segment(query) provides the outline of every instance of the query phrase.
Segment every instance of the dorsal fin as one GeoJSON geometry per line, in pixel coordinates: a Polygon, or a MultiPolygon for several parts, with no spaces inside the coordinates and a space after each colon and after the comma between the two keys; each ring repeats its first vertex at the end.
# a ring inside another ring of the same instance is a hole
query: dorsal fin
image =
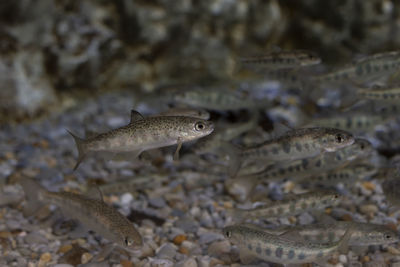
{"type": "Polygon", "coordinates": [[[131,110],[131,117],[130,124],[136,121],[144,119],[144,118],[139,112],[135,110],[131,110]]]}

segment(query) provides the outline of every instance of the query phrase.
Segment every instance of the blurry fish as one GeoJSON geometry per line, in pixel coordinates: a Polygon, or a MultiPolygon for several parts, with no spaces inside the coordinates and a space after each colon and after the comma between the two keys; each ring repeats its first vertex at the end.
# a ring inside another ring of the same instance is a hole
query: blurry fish
{"type": "Polygon", "coordinates": [[[268,203],[265,207],[261,207],[254,209],[248,210],[236,209],[228,210],[228,212],[233,219],[240,222],[247,219],[263,219],[280,217],[286,217],[299,214],[307,211],[314,210],[320,210],[325,208],[329,206],[334,206],[339,203],[340,197],[338,194],[333,192],[318,191],[316,192],[312,192],[295,195],[289,198],[278,201],[268,203]]]}
{"type": "Polygon", "coordinates": [[[317,187],[322,188],[332,188],[336,186],[341,183],[348,185],[354,184],[354,182],[361,179],[372,175],[377,172],[377,168],[371,165],[361,164],[356,165],[351,165],[341,169],[333,170],[335,171],[324,172],[314,175],[310,176],[296,179],[296,182],[301,184],[304,188],[313,188],[317,187]]]}
{"type": "Polygon", "coordinates": [[[280,51],[274,51],[270,53],[263,55],[258,56],[248,57],[239,58],[240,63],[245,66],[249,66],[254,68],[275,69],[284,69],[300,67],[308,66],[318,64],[322,61],[314,52],[303,50],[282,50],[280,51]]]}
{"type": "Polygon", "coordinates": [[[175,103],[177,103],[194,107],[208,109],[210,110],[223,111],[245,109],[252,109],[266,107],[270,105],[270,100],[259,100],[253,99],[247,96],[236,91],[226,89],[216,88],[198,88],[191,90],[186,90],[181,92],[177,92],[174,96],[175,103]]]}
{"type": "Polygon", "coordinates": [[[358,95],[363,98],[373,100],[393,101],[395,102],[400,100],[400,87],[396,87],[392,88],[385,88],[375,89],[377,88],[369,89],[364,88],[357,91],[358,95]]]}
{"type": "Polygon", "coordinates": [[[284,226],[273,229],[265,230],[268,232],[277,234],[288,233],[288,231],[298,234],[308,241],[323,243],[337,242],[344,235],[345,231],[351,227],[353,227],[353,232],[349,241],[349,246],[360,246],[381,245],[394,243],[399,241],[399,237],[397,232],[383,225],[378,224],[357,222],[337,221],[330,223],[321,223],[305,225],[301,225],[292,227],[284,226]]]}
{"type": "MultiPolygon", "coordinates": [[[[303,128],[290,131],[278,138],[270,140],[255,146],[241,149],[238,159],[242,161],[249,162],[263,160],[267,160],[271,162],[276,162],[287,161],[312,157],[325,152],[332,152],[344,147],[351,145],[354,141],[353,135],[342,130],[331,128],[322,128],[316,127],[314,128],[303,128]]],[[[233,162],[230,170],[240,168],[242,162],[233,162]]],[[[237,171],[235,170],[229,172],[234,173],[237,171]]]]}
{"type": "Polygon", "coordinates": [[[369,56],[359,60],[351,64],[330,72],[328,73],[312,77],[311,80],[315,82],[340,82],[348,80],[356,82],[364,82],[369,81],[380,78],[385,75],[388,76],[393,73],[400,69],[400,52],[396,51],[390,52],[381,53],[369,56]]]}
{"type": "Polygon", "coordinates": [[[181,116],[197,118],[205,120],[208,120],[210,117],[210,113],[205,110],[201,109],[183,108],[172,108],[160,113],[153,116],[151,117],[164,116],[181,116]]]}
{"type": "Polygon", "coordinates": [[[287,235],[276,235],[268,233],[261,228],[254,226],[239,225],[227,226],[223,230],[225,237],[238,246],[241,260],[245,264],[252,260],[251,259],[256,258],[272,262],[283,264],[293,264],[317,262],[321,262],[327,257],[337,251],[346,249],[348,242],[352,235],[353,229],[349,228],[338,242],[333,242],[325,244],[319,243],[315,243],[295,238],[295,235],[291,232],[287,235]]]}
{"type": "Polygon", "coordinates": [[[24,212],[27,216],[36,212],[45,203],[50,203],[58,206],[65,215],[81,222],[84,226],[102,236],[112,242],[114,242],[126,249],[133,250],[140,249],[143,244],[142,238],[140,234],[131,222],[114,208],[104,203],[102,199],[93,199],[82,195],[66,192],[49,192],[32,179],[28,178],[22,178],[20,182],[25,192],[26,198],[26,202],[24,212]]]}
{"type": "Polygon", "coordinates": [[[133,158],[138,156],[142,152],[146,150],[178,144],[176,154],[178,153],[182,143],[200,138],[209,134],[213,131],[214,127],[212,122],[196,118],[180,116],[167,116],[143,118],[141,114],[133,110],[131,111],[131,122],[127,125],[86,139],[82,139],[69,132],[73,137],[77,146],[79,154],[77,162],[74,168],[75,171],[88,153],[94,152],[129,153],[133,158]]]}
{"type": "Polygon", "coordinates": [[[312,175],[318,174],[348,165],[354,160],[369,156],[372,152],[373,148],[369,141],[362,139],[355,139],[355,142],[351,145],[330,153],[325,153],[312,158],[297,160],[286,163],[276,164],[269,166],[264,170],[260,172],[241,175],[234,179],[231,179],[227,181],[225,186],[227,191],[238,199],[245,200],[257,184],[267,181],[281,181],[282,179],[290,177],[295,181],[303,179],[312,175]]]}
{"type": "Polygon", "coordinates": [[[395,176],[387,179],[382,183],[382,188],[385,196],[389,203],[393,206],[399,207],[400,205],[400,196],[399,192],[400,188],[400,177],[396,175],[395,176]]]}

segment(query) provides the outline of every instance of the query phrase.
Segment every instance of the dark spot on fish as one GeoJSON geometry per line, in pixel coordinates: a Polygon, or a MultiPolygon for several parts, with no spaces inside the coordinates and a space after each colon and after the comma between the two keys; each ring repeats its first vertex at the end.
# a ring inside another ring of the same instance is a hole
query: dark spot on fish
{"type": "Polygon", "coordinates": [[[293,167],[291,166],[288,167],[288,172],[293,172],[293,167]]]}
{"type": "Polygon", "coordinates": [[[260,246],[259,246],[256,248],[256,252],[257,254],[261,254],[262,251],[260,246]]]}
{"type": "Polygon", "coordinates": [[[386,99],[388,98],[388,94],[383,94],[383,98],[386,99]]]}
{"type": "Polygon", "coordinates": [[[279,214],[283,213],[283,208],[281,207],[280,206],[277,210],[277,211],[279,214]]]}
{"type": "Polygon", "coordinates": [[[298,255],[298,259],[301,260],[305,259],[306,257],[307,256],[303,253],[301,253],[298,255]]]}
{"type": "Polygon", "coordinates": [[[356,70],[356,75],[360,76],[363,75],[363,71],[362,66],[358,66],[356,70]]]}
{"type": "Polygon", "coordinates": [[[276,155],[276,153],[277,155],[279,151],[277,147],[273,147],[272,149],[272,153],[276,155]]]}
{"type": "Polygon", "coordinates": [[[342,158],[340,154],[337,154],[336,157],[337,160],[340,161],[342,160],[342,158]]]}
{"type": "Polygon", "coordinates": [[[283,168],[279,169],[279,173],[282,175],[286,174],[285,173],[285,169],[281,169],[283,168]]]}
{"type": "Polygon", "coordinates": [[[295,144],[297,151],[301,152],[302,151],[302,147],[301,144],[297,143],[296,142],[296,146],[295,144]]]}
{"type": "Polygon", "coordinates": [[[317,254],[317,258],[322,258],[324,254],[323,253],[322,251],[317,254]]]}
{"type": "Polygon", "coordinates": [[[306,169],[308,165],[308,160],[307,159],[303,159],[302,161],[302,165],[304,169],[306,169]]]}
{"type": "Polygon", "coordinates": [[[307,203],[305,202],[304,201],[301,205],[302,210],[303,209],[306,209],[307,207],[307,203]]]}
{"type": "Polygon", "coordinates": [[[283,254],[283,248],[279,247],[278,247],[275,252],[276,257],[281,258],[283,254]]]}
{"type": "Polygon", "coordinates": [[[338,121],[335,123],[335,127],[338,128],[340,127],[340,122],[338,121]]]}
{"type": "Polygon", "coordinates": [[[320,167],[321,165],[321,160],[318,160],[315,164],[316,167],[320,167]]]}
{"type": "Polygon", "coordinates": [[[366,72],[369,74],[372,70],[371,66],[369,65],[371,64],[368,64],[364,67],[366,68],[366,72]]]}
{"type": "Polygon", "coordinates": [[[375,65],[374,69],[376,72],[380,71],[380,66],[379,65],[375,65]]]}
{"type": "Polygon", "coordinates": [[[301,171],[301,167],[302,166],[298,165],[294,168],[296,168],[296,171],[301,171]]]}
{"type": "Polygon", "coordinates": [[[283,142],[282,144],[282,148],[288,155],[290,152],[291,148],[289,143],[287,142],[283,142]]]}
{"type": "Polygon", "coordinates": [[[390,67],[386,64],[383,65],[384,70],[388,70],[389,68],[390,67]]]}
{"type": "Polygon", "coordinates": [[[350,118],[348,118],[346,122],[346,127],[349,128],[352,126],[352,119],[350,118]]]}
{"type": "Polygon", "coordinates": [[[288,254],[288,259],[293,259],[295,255],[295,254],[294,250],[290,250],[288,254]]]}
{"type": "Polygon", "coordinates": [[[289,208],[290,212],[294,212],[295,210],[295,204],[294,203],[290,205],[289,208]]]}
{"type": "Polygon", "coordinates": [[[357,126],[360,127],[362,127],[362,121],[360,120],[357,121],[357,126]]]}
{"type": "Polygon", "coordinates": [[[270,248],[266,248],[265,250],[265,254],[268,256],[272,255],[271,254],[271,249],[270,248]]]}
{"type": "Polygon", "coordinates": [[[247,248],[250,250],[252,250],[253,249],[251,244],[248,244],[247,248]]]}
{"type": "Polygon", "coordinates": [[[304,146],[306,150],[309,150],[309,144],[307,143],[305,143],[304,146]]]}

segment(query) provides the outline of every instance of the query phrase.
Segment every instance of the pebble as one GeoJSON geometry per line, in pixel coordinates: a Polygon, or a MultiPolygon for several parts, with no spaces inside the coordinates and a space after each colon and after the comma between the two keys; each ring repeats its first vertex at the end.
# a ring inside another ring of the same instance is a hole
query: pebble
{"type": "Polygon", "coordinates": [[[133,198],[132,194],[130,193],[126,193],[121,196],[121,200],[120,201],[122,206],[127,206],[132,202],[133,198]]]}
{"type": "Polygon", "coordinates": [[[224,238],[224,236],[223,235],[219,233],[209,232],[205,232],[201,234],[199,234],[199,241],[200,245],[203,245],[208,244],[217,240],[220,240],[224,238]]]}
{"type": "Polygon", "coordinates": [[[82,254],[81,259],[81,263],[84,264],[88,263],[93,257],[93,255],[87,252],[86,252],[82,254]]]}
{"type": "Polygon", "coordinates": [[[187,236],[182,234],[178,234],[180,235],[176,235],[173,239],[174,244],[176,245],[180,245],[183,241],[187,240],[187,236]]]}
{"type": "Polygon", "coordinates": [[[50,253],[47,252],[43,254],[40,257],[40,259],[38,263],[38,267],[46,266],[48,262],[49,263],[50,262],[52,257],[50,253]]]}
{"type": "Polygon", "coordinates": [[[67,264],[56,264],[52,267],[73,267],[73,265],[67,264]]]}
{"type": "Polygon", "coordinates": [[[221,254],[228,253],[229,253],[231,249],[231,245],[229,241],[228,240],[224,240],[222,241],[218,241],[211,244],[208,248],[208,255],[213,256],[217,256],[221,254]]]}
{"type": "Polygon", "coordinates": [[[176,227],[181,229],[185,232],[193,233],[197,232],[199,225],[199,223],[195,220],[189,217],[185,217],[176,221],[175,224],[176,227]]]}
{"type": "Polygon", "coordinates": [[[150,205],[156,208],[164,208],[166,205],[165,199],[162,197],[154,197],[156,198],[151,198],[148,200],[150,205]]]}
{"type": "Polygon", "coordinates": [[[46,237],[41,234],[37,232],[31,232],[25,236],[25,242],[29,244],[38,244],[47,243],[48,241],[46,237]]]}
{"type": "Polygon", "coordinates": [[[156,257],[160,259],[166,259],[173,260],[173,259],[177,252],[177,247],[171,243],[165,243],[162,245],[156,251],[156,257]]]}
{"type": "Polygon", "coordinates": [[[307,212],[302,213],[298,218],[299,220],[299,224],[302,225],[311,224],[314,220],[313,216],[312,216],[307,212]]]}
{"type": "Polygon", "coordinates": [[[193,258],[189,258],[183,262],[182,267],[197,267],[198,265],[195,259],[193,258]]]}

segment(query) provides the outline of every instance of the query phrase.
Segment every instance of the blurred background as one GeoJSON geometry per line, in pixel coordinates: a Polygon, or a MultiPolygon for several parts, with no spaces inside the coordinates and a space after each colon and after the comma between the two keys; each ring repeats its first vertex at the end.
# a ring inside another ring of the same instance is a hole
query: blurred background
{"type": "Polygon", "coordinates": [[[0,122],[9,122],[35,118],[61,108],[75,105],[80,99],[89,98],[109,90],[127,90],[139,92],[150,92],[172,84],[192,84],[231,80],[235,73],[235,58],[264,52],[274,47],[285,49],[307,49],[315,52],[321,57],[323,62],[332,65],[348,62],[355,56],[397,49],[400,42],[400,6],[389,0],[340,0],[330,1],[308,0],[301,1],[255,0],[145,0],[141,1],[125,0],[104,1],[100,0],[16,0],[0,2],[0,122]]]}

